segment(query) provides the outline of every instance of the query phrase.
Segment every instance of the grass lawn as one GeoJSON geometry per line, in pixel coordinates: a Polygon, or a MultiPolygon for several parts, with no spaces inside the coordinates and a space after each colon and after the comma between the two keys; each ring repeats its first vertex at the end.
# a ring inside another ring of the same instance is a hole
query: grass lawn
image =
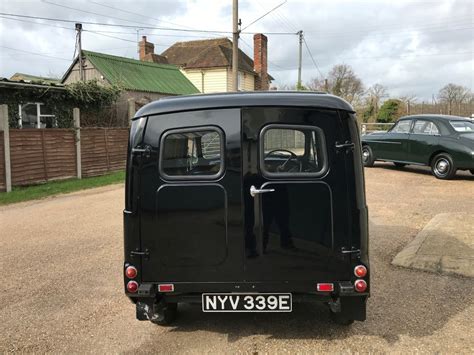
{"type": "Polygon", "coordinates": [[[0,192],[0,205],[4,205],[14,203],[30,200],[39,199],[49,196],[72,192],[80,190],[103,186],[116,183],[124,182],[125,178],[125,171],[119,171],[111,174],[95,177],[79,179],[71,179],[58,181],[48,182],[44,184],[25,187],[14,187],[10,193],[0,192]]]}

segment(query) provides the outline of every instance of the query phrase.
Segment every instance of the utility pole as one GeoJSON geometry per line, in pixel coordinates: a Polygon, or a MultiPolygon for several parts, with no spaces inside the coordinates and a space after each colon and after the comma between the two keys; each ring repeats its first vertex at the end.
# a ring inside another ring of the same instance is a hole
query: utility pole
{"type": "Polygon", "coordinates": [[[239,27],[238,12],[238,0],[233,0],[233,39],[232,62],[232,73],[233,83],[232,90],[236,92],[238,89],[238,46],[239,32],[238,25],[239,27]]]}
{"type": "Polygon", "coordinates": [[[302,61],[302,52],[303,36],[303,32],[301,29],[298,33],[299,37],[299,47],[298,66],[298,73],[297,86],[297,90],[300,90],[302,85],[301,82],[302,61]]]}
{"type": "Polygon", "coordinates": [[[77,23],[76,22],[75,27],[77,34],[78,57],[79,61],[79,67],[80,81],[85,81],[84,69],[82,53],[81,32],[82,34],[82,25],[81,23],[77,23]]]}

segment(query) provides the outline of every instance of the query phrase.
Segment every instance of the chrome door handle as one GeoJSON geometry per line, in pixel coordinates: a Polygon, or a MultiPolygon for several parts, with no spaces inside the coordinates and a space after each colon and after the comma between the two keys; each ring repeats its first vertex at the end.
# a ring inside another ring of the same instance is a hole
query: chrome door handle
{"type": "Polygon", "coordinates": [[[250,194],[253,198],[254,197],[258,194],[269,193],[269,192],[273,192],[276,190],[272,189],[260,189],[254,188],[256,187],[252,185],[250,188],[250,194]]]}

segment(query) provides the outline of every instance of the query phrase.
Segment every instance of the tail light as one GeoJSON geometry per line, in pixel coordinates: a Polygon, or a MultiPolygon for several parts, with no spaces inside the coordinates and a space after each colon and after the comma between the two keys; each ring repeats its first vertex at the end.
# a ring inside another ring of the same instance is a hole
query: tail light
{"type": "Polygon", "coordinates": [[[367,274],[367,268],[363,265],[359,265],[354,268],[354,275],[359,278],[362,278],[366,276],[367,274]]]}
{"type": "Polygon", "coordinates": [[[133,266],[128,266],[125,271],[125,273],[126,277],[130,279],[134,279],[137,275],[138,273],[137,269],[133,266]]]}
{"type": "Polygon", "coordinates": [[[137,282],[132,280],[127,283],[127,291],[131,293],[136,293],[138,290],[138,286],[139,286],[137,282]]]}
{"type": "Polygon", "coordinates": [[[362,293],[363,292],[367,289],[367,284],[365,280],[359,279],[355,281],[354,286],[355,291],[362,293]]]}

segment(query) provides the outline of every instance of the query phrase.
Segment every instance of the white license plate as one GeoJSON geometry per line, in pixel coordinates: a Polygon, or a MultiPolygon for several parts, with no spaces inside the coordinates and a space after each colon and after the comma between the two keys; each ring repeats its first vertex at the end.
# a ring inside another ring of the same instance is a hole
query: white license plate
{"type": "Polygon", "coordinates": [[[202,308],[203,312],[292,312],[292,297],[291,293],[252,293],[248,294],[242,293],[204,293],[202,296],[202,308]]]}

